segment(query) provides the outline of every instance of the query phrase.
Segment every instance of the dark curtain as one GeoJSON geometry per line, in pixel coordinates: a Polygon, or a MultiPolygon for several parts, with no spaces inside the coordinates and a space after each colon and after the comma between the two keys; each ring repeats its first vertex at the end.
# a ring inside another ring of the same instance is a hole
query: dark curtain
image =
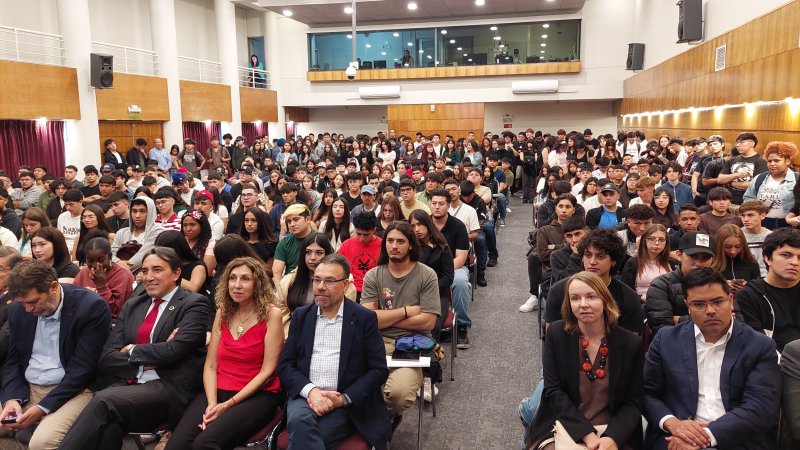
{"type": "Polygon", "coordinates": [[[204,156],[207,156],[207,151],[210,146],[210,138],[215,135],[221,139],[220,133],[221,127],[219,122],[212,122],[208,124],[204,122],[183,122],[182,128],[183,130],[183,138],[188,139],[190,138],[196,141],[196,150],[204,156]]]}
{"type": "Polygon", "coordinates": [[[63,121],[47,121],[43,123],[29,120],[0,120],[0,168],[15,179],[20,165],[28,165],[32,167],[36,165],[43,165],[47,167],[49,173],[62,177],[65,165],[64,125],[63,121]]]}
{"type": "Polygon", "coordinates": [[[268,133],[268,125],[265,121],[260,124],[243,122],[242,125],[242,135],[245,139],[248,146],[252,145],[256,136],[267,135],[268,133]]]}

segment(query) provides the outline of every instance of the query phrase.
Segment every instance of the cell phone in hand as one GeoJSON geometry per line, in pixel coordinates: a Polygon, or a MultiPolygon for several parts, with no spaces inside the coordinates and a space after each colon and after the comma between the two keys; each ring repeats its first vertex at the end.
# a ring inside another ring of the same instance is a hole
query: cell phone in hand
{"type": "Polygon", "coordinates": [[[733,284],[742,285],[746,284],[746,280],[742,279],[733,279],[731,280],[733,284]]]}
{"type": "Polygon", "coordinates": [[[9,424],[17,423],[17,416],[11,416],[7,418],[0,420],[0,424],[6,425],[9,424]]]}

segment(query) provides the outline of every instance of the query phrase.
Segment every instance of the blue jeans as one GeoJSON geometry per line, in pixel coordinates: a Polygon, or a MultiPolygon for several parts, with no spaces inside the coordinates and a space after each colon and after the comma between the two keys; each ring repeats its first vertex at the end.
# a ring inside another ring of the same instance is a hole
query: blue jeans
{"type": "Polygon", "coordinates": [[[496,242],[496,235],[494,227],[494,219],[490,213],[490,218],[485,222],[482,228],[485,235],[486,245],[489,259],[498,259],[499,255],[496,242]]]}
{"type": "Polygon", "coordinates": [[[474,246],[476,254],[477,266],[478,266],[477,271],[479,273],[484,273],[487,266],[488,254],[486,238],[485,234],[483,230],[478,232],[478,236],[474,243],[474,246]]]}
{"type": "Polygon", "coordinates": [[[304,450],[311,449],[318,449],[335,448],[352,433],[353,427],[344,408],[339,408],[319,417],[309,407],[305,398],[299,397],[288,402],[287,409],[287,428],[289,436],[289,450],[300,449],[304,450]]]}
{"type": "Polygon", "coordinates": [[[522,439],[522,446],[524,447],[528,437],[528,430],[538,410],[543,394],[544,383],[542,378],[538,383],[530,397],[524,399],[520,402],[519,409],[520,418],[524,427],[522,439]]]}
{"type": "Polygon", "coordinates": [[[498,214],[500,219],[505,220],[507,212],[507,208],[508,202],[507,197],[501,193],[496,198],[498,205],[498,214]]]}
{"type": "MultiPolygon", "coordinates": [[[[454,271],[454,279],[451,286],[452,294],[452,303],[457,316],[457,326],[466,328],[467,332],[471,326],[471,321],[468,314],[470,299],[470,292],[471,286],[468,277],[469,276],[467,267],[463,267],[454,271]]],[[[445,315],[447,311],[443,311],[442,314],[445,315]]]]}

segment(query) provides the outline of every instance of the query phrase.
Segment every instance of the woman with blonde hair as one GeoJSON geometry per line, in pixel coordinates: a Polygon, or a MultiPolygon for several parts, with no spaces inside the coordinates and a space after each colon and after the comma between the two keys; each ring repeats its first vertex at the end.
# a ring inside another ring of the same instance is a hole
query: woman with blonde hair
{"type": "Polygon", "coordinates": [[[280,310],[277,306],[277,297],[270,284],[261,281],[270,279],[266,265],[255,257],[234,258],[225,268],[216,291],[215,300],[217,309],[203,375],[204,391],[190,404],[168,442],[165,449],[213,448],[230,449],[242,445],[273,416],[280,402],[280,384],[276,370],[284,340],[282,331],[280,310]]]}
{"type": "Polygon", "coordinates": [[[743,287],[750,281],[760,277],[760,268],[748,245],[746,238],[740,227],[733,224],[727,224],[720,227],[715,236],[716,245],[714,269],[723,274],[734,293],[743,287]]]}
{"type": "Polygon", "coordinates": [[[643,448],[641,419],[643,395],[643,350],[640,338],[618,326],[619,310],[606,285],[597,275],[584,271],[574,275],[566,281],[564,298],[561,309],[563,320],[553,322],[548,328],[543,354],[544,388],[542,400],[529,432],[531,444],[528,448],[550,450],[555,449],[555,442],[563,440],[574,446],[582,444],[591,449],[623,448],[637,450],[643,448]]]}

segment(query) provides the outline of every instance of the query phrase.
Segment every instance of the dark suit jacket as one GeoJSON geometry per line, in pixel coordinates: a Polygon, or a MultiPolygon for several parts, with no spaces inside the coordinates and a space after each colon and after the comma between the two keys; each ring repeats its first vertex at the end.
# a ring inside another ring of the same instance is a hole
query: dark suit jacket
{"type": "MultiPolygon", "coordinates": [[[[59,355],[65,374],[61,382],[39,404],[51,411],[55,411],[72,398],[86,389],[94,379],[103,344],[109,335],[111,327],[111,315],[107,303],[97,294],[80,287],[62,283],[63,292],[59,339],[59,355]]],[[[23,305],[15,302],[11,305],[8,322],[10,335],[7,359],[3,367],[3,376],[4,384],[0,396],[4,402],[10,399],[21,399],[23,403],[29,400],[29,386],[24,374],[30,361],[38,320],[37,316],[26,312],[23,305]]]]}
{"type": "MultiPolygon", "coordinates": [[[[781,375],[774,341],[739,321],[734,321],[731,337],[727,344],[722,364],[720,384],[721,394],[726,414],[709,424],[709,428],[717,441],[719,450],[742,449],[763,449],[776,448],[775,438],[777,434],[772,428],[776,423],[780,403],[781,375]]],[[[666,434],[658,426],[661,419],[670,414],[681,420],[696,416],[699,387],[694,328],[692,320],[670,327],[664,327],[657,333],[648,350],[645,368],[645,414],[649,424],[646,439],[647,449],[667,449],[666,434]]]]}
{"type": "MultiPolygon", "coordinates": [[[[391,425],[389,415],[384,402],[381,387],[388,377],[388,371],[385,358],[386,353],[375,313],[353,302],[345,300],[344,304],[338,387],[337,391],[347,395],[353,403],[347,409],[348,416],[360,434],[371,444],[382,449],[391,437],[391,425]]],[[[318,307],[313,304],[296,309],[293,314],[288,338],[283,350],[278,369],[280,380],[290,400],[298,398],[302,388],[310,382],[309,373],[314,342],[318,307]]]]}
{"type": "Polygon", "coordinates": [[[202,374],[205,355],[205,341],[209,310],[209,303],[205,297],[178,287],[155,326],[153,336],[153,343],[136,345],[130,356],[120,352],[121,348],[136,341],[136,335],[150,307],[152,300],[148,295],[133,297],[126,301],[118,317],[115,327],[103,349],[99,364],[99,368],[104,377],[101,383],[103,387],[135,378],[141,365],[151,365],[156,367],[156,372],[162,381],[174,389],[177,410],[183,411],[193,397],[198,393],[202,386],[202,374]],[[180,329],[172,340],[167,342],[169,336],[176,327],[180,329]]]}
{"type": "MultiPolygon", "coordinates": [[[[590,229],[594,229],[598,228],[601,218],[603,210],[603,206],[602,205],[586,212],[586,224],[590,229]]],[[[623,208],[619,206],[616,211],[617,220],[618,224],[613,228],[618,231],[624,227],[624,222],[627,216],[623,208]]]]}
{"type": "Polygon", "coordinates": [[[118,162],[116,158],[111,151],[105,149],[103,156],[103,164],[113,164],[116,169],[122,170],[126,170],[128,165],[126,161],[126,155],[120,152],[119,152],[122,158],[122,163],[118,162]]]}
{"type": "MultiPolygon", "coordinates": [[[[581,399],[579,388],[579,377],[586,375],[580,369],[581,357],[579,350],[579,333],[569,334],[564,331],[564,321],[556,321],[548,328],[543,355],[544,387],[542,401],[532,424],[531,436],[535,441],[551,432],[556,419],[560,421],[575,442],[581,442],[582,437],[596,430],[578,409],[581,399]]],[[[634,449],[642,449],[642,372],[643,360],[641,339],[621,327],[613,327],[607,339],[609,350],[608,362],[610,419],[604,435],[612,438],[621,448],[627,445],[634,449]]]]}

